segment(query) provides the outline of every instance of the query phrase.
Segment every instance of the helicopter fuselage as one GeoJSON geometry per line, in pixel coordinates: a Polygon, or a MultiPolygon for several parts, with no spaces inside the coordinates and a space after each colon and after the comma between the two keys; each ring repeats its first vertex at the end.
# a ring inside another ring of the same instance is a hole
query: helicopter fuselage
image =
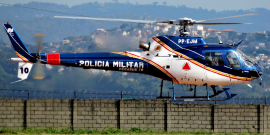
{"type": "MultiPolygon", "coordinates": [[[[97,69],[118,71],[144,74],[156,77],[165,80],[180,84],[197,85],[229,85],[242,83],[246,83],[257,78],[262,75],[262,70],[256,63],[250,60],[249,61],[245,60],[245,55],[234,46],[221,44],[210,45],[206,44],[202,38],[198,37],[165,36],[164,36],[160,36],[156,37],[152,37],[153,41],[149,43],[149,49],[141,52],[125,52],[91,53],[63,54],[41,54],[41,60],[43,64],[60,65],[70,67],[77,67],[85,69],[97,69]]],[[[31,62],[36,62],[36,59],[28,61],[31,62]]]]}

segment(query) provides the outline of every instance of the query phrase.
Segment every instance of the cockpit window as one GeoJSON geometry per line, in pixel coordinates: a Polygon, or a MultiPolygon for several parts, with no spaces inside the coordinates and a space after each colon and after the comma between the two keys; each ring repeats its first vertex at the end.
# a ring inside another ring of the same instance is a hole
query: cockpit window
{"type": "Polygon", "coordinates": [[[256,63],[251,59],[238,49],[237,48],[236,52],[238,55],[240,59],[243,63],[245,67],[247,67],[252,66],[256,63]]]}
{"type": "Polygon", "coordinates": [[[230,51],[231,52],[227,52],[226,55],[228,62],[231,67],[240,67],[241,66],[239,61],[238,58],[237,58],[235,53],[230,51]]]}
{"type": "Polygon", "coordinates": [[[218,52],[206,52],[205,55],[206,65],[209,66],[224,66],[224,61],[222,57],[222,53],[218,52]]]}

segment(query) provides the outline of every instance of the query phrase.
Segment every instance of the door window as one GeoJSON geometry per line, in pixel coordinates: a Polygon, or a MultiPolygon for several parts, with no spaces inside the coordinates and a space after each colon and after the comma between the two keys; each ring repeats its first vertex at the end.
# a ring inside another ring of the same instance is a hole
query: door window
{"type": "Polygon", "coordinates": [[[224,61],[222,55],[222,53],[218,52],[207,52],[205,53],[205,57],[206,65],[209,66],[224,66],[224,61]]]}

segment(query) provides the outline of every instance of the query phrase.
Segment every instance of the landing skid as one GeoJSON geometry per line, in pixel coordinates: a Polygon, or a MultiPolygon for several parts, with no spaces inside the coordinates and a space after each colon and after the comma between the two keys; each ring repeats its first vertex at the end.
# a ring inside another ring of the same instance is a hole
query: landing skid
{"type": "Polygon", "coordinates": [[[223,88],[223,90],[218,91],[214,93],[214,94],[210,96],[208,94],[208,90],[207,92],[207,96],[186,96],[176,97],[176,99],[171,99],[171,101],[176,102],[186,102],[201,101],[225,101],[230,99],[236,96],[238,94],[230,94],[228,90],[230,89],[228,88],[223,88]],[[225,93],[227,97],[228,98],[222,99],[209,99],[212,98],[222,93],[224,92],[225,92],[225,93]]]}
{"type": "MultiPolygon", "coordinates": [[[[178,98],[206,98],[208,97],[206,96],[183,96],[179,97],[175,97],[178,98]]],[[[210,98],[212,98],[224,92],[224,91],[221,90],[219,91],[215,94],[208,96],[210,98]]]]}
{"type": "Polygon", "coordinates": [[[160,96],[156,98],[159,99],[169,99],[174,102],[185,102],[202,101],[225,101],[230,99],[236,96],[238,94],[230,94],[228,90],[230,89],[228,88],[224,88],[221,90],[216,91],[215,86],[211,86],[212,89],[214,94],[213,95],[209,95],[207,84],[205,84],[207,93],[207,96],[196,96],[196,87],[195,85],[194,92],[194,96],[187,96],[175,97],[175,94],[174,85],[172,82],[172,86],[173,87],[169,88],[173,90],[173,97],[167,96],[162,96],[162,93],[163,79],[160,86],[161,88],[160,96]],[[225,92],[225,93],[227,97],[228,98],[222,99],[212,99],[210,98],[216,97],[216,96],[221,94],[222,93],[224,92],[225,92]]]}

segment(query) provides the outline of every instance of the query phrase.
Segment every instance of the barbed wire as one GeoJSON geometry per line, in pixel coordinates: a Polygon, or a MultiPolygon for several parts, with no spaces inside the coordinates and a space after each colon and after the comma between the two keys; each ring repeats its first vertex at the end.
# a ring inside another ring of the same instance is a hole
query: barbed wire
{"type": "MultiPolygon", "coordinates": [[[[156,98],[160,96],[160,92],[146,91],[93,91],[82,90],[72,91],[38,91],[20,90],[16,90],[0,89],[0,99],[26,99],[24,100],[33,99],[116,99],[131,100],[152,99],[161,99],[166,100],[164,99],[170,100],[172,96],[168,93],[162,93],[162,95],[167,95],[166,98],[156,98]]],[[[270,102],[270,97],[265,96],[257,97],[253,97],[237,96],[232,98],[228,100],[224,100],[228,97],[223,96],[220,96],[216,97],[210,98],[210,101],[191,101],[185,102],[175,101],[175,103],[180,104],[242,104],[246,105],[253,104],[269,104],[270,102]]]]}

